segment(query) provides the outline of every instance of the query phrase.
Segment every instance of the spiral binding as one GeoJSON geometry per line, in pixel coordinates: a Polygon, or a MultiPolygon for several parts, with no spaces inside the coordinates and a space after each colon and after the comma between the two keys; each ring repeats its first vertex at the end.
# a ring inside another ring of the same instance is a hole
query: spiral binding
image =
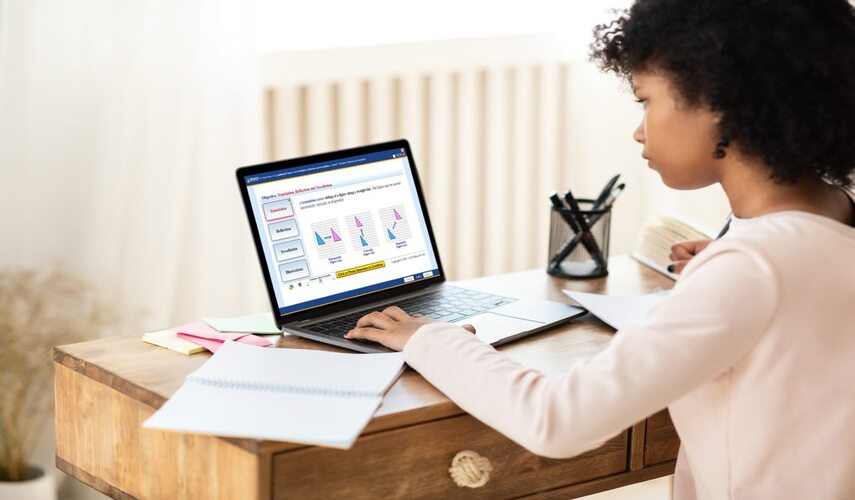
{"type": "Polygon", "coordinates": [[[285,384],[262,382],[254,382],[231,379],[214,378],[193,376],[188,376],[187,380],[218,388],[228,389],[249,390],[282,393],[298,394],[316,396],[360,398],[373,398],[382,397],[382,395],[372,391],[350,390],[345,390],[330,388],[298,386],[285,384]]]}

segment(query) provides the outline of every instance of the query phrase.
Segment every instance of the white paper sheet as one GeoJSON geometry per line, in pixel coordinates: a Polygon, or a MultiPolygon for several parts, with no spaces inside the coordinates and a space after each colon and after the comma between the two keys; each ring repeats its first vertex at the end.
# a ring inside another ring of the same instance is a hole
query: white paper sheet
{"type": "Polygon", "coordinates": [[[571,290],[563,290],[566,295],[577,302],[594,315],[609,325],[618,330],[640,322],[645,319],[652,308],[668,296],[668,291],[660,291],[648,294],[640,295],[616,296],[582,292],[571,290]]]}

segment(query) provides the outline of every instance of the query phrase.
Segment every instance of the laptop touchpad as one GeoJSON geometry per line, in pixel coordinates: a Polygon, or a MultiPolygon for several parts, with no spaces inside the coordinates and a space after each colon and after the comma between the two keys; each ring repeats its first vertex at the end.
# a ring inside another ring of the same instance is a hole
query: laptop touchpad
{"type": "Polygon", "coordinates": [[[464,319],[453,323],[459,325],[470,324],[474,326],[476,330],[476,337],[488,344],[491,344],[513,335],[535,329],[542,326],[544,323],[486,312],[464,319]]]}

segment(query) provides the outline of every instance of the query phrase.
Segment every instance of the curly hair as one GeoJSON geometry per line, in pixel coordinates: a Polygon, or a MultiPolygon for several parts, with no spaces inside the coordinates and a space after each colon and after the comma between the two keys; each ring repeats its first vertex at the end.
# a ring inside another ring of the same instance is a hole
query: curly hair
{"type": "Polygon", "coordinates": [[[722,116],[718,128],[722,143],[731,144],[746,156],[762,160],[771,170],[771,179],[783,184],[792,184],[805,177],[819,178],[843,187],[852,187],[855,168],[855,8],[846,0],[638,0],[611,23],[595,26],[590,58],[605,71],[610,71],[631,82],[633,71],[658,71],[667,76],[682,100],[690,105],[705,105],[722,116]]]}

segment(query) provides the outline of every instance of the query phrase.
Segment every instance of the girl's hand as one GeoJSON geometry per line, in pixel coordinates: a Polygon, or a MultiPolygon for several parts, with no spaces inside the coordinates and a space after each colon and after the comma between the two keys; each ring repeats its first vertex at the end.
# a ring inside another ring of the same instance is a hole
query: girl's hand
{"type": "Polygon", "coordinates": [[[711,240],[695,240],[693,241],[685,241],[677,243],[671,247],[671,252],[669,256],[672,262],[668,267],[668,271],[679,274],[690,260],[708,246],[711,240]]]}
{"type": "MultiPolygon", "coordinates": [[[[377,311],[368,314],[359,319],[355,328],[351,330],[344,337],[348,339],[363,339],[377,342],[392,350],[401,351],[415,332],[423,325],[438,322],[434,319],[424,316],[411,316],[399,307],[391,306],[381,312],[377,311]]],[[[464,325],[463,328],[475,334],[473,325],[464,325]]]]}

